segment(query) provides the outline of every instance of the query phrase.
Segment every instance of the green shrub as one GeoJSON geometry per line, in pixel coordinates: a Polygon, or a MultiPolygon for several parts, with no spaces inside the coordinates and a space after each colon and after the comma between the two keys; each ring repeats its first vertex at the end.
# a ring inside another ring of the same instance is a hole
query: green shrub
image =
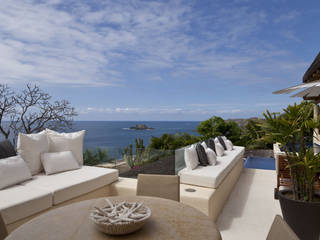
{"type": "Polygon", "coordinates": [[[96,149],[86,149],[83,155],[84,163],[84,165],[90,166],[94,166],[102,163],[105,162],[114,160],[114,159],[109,157],[107,153],[109,151],[106,149],[102,149],[99,147],[96,149]]]}

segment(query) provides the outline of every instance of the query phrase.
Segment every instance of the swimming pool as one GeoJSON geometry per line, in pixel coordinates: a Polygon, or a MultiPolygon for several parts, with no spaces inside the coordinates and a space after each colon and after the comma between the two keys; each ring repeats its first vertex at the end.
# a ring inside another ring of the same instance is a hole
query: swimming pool
{"type": "Polygon", "coordinates": [[[271,170],[275,170],[275,160],[274,158],[258,157],[247,157],[245,161],[244,166],[246,168],[262,169],[271,170]]]}

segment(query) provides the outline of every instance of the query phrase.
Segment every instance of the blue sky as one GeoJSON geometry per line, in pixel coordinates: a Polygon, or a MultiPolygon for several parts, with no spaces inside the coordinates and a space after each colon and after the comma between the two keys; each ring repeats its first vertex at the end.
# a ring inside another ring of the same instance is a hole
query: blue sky
{"type": "Polygon", "coordinates": [[[1,1],[0,18],[0,75],[1,83],[6,83],[17,89],[29,82],[39,85],[56,99],[68,99],[79,113],[78,120],[203,120],[215,115],[227,118],[237,118],[259,116],[268,108],[272,111],[278,111],[288,104],[301,99],[293,99],[288,96],[272,95],[272,91],[301,83],[303,74],[319,51],[320,1],[267,0],[252,0],[216,1],[212,0],[139,1],[135,0],[118,1],[92,0],[84,1],[52,0],[46,1],[16,0],[14,1],[1,1]]]}

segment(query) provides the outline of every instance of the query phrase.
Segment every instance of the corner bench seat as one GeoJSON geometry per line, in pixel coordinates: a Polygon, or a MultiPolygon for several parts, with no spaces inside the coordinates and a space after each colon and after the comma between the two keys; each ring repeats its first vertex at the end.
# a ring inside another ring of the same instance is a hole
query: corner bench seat
{"type": "Polygon", "coordinates": [[[103,168],[86,166],[82,166],[82,168],[76,170],[64,172],[47,176],[43,173],[36,175],[30,180],[6,189],[0,190],[0,210],[6,224],[9,224],[47,209],[53,206],[88,193],[95,190],[110,184],[113,182],[118,180],[118,170],[103,168]]]}
{"type": "Polygon", "coordinates": [[[223,156],[217,158],[217,164],[213,166],[199,166],[193,170],[188,170],[185,168],[179,171],[178,175],[180,176],[180,183],[194,185],[203,187],[214,188],[214,189],[218,188],[221,183],[224,179],[237,163],[241,160],[245,150],[245,148],[240,146],[234,146],[234,149],[231,151],[225,151],[223,156]]]}
{"type": "Polygon", "coordinates": [[[10,224],[14,222],[32,215],[47,209],[52,206],[52,195],[49,190],[33,188],[20,185],[16,185],[2,190],[0,190],[0,211],[3,218],[5,224],[10,224]]]}

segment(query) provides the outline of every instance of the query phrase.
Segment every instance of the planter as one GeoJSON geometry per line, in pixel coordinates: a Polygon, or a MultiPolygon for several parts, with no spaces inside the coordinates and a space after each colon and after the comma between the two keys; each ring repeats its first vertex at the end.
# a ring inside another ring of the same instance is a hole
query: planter
{"type": "Polygon", "coordinates": [[[320,202],[307,202],[299,201],[291,199],[286,196],[288,194],[292,192],[289,190],[283,190],[278,193],[279,199],[284,220],[285,220],[298,236],[302,240],[320,240],[320,202]]]}

